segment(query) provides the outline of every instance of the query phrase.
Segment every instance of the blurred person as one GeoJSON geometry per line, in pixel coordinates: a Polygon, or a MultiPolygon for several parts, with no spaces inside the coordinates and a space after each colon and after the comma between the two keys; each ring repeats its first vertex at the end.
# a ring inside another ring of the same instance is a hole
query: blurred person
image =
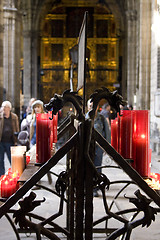
{"type": "Polygon", "coordinates": [[[27,131],[29,135],[30,128],[30,124],[32,119],[32,106],[31,108],[32,104],[37,100],[35,98],[31,98],[29,102],[29,104],[27,108],[26,109],[26,117],[22,120],[20,128],[21,128],[21,131],[27,131]]]}
{"type": "Polygon", "coordinates": [[[32,107],[32,118],[30,124],[30,130],[29,134],[30,138],[30,148],[34,145],[36,144],[36,114],[39,113],[44,113],[43,102],[41,100],[37,100],[33,102],[32,107]]]}
{"type": "Polygon", "coordinates": [[[28,107],[26,109],[26,115],[28,115],[32,113],[32,105],[36,100],[36,98],[31,98],[29,102],[28,107]]]}
{"type": "Polygon", "coordinates": [[[124,107],[123,105],[123,110],[129,110],[129,108],[126,104],[124,107]]]}
{"type": "Polygon", "coordinates": [[[133,110],[133,106],[130,104],[128,108],[130,109],[128,110],[133,110]]]}
{"type": "Polygon", "coordinates": [[[22,106],[21,117],[21,122],[22,122],[24,118],[26,121],[27,116],[31,114],[32,110],[31,112],[31,107],[32,103],[36,100],[35,98],[31,98],[29,102],[28,106],[23,106],[25,105],[22,106]]]}
{"type": "Polygon", "coordinates": [[[30,133],[30,125],[32,118],[32,113],[31,106],[36,100],[35,98],[31,98],[29,102],[28,107],[27,107],[24,115],[22,115],[26,117],[21,121],[20,128],[20,133],[18,135],[18,145],[26,146],[28,151],[30,148],[30,141],[29,137],[30,133]]]}
{"type": "Polygon", "coordinates": [[[102,115],[105,117],[108,123],[109,128],[111,129],[110,116],[110,112],[111,108],[109,104],[110,103],[105,103],[102,107],[102,109],[100,113],[102,115]]]}
{"type": "MultiPolygon", "coordinates": [[[[98,107],[97,107],[95,115],[94,123],[94,127],[110,144],[111,140],[111,135],[109,127],[109,125],[106,119],[102,114],[98,112],[98,107]]],[[[95,167],[100,167],[102,164],[103,153],[103,149],[97,144],[95,146],[95,152],[94,163],[95,167]]],[[[87,118],[89,118],[89,112],[92,110],[93,104],[94,103],[89,100],[88,99],[87,106],[89,111],[87,112],[86,117],[87,118]]],[[[97,189],[94,189],[93,194],[94,197],[98,197],[99,195],[97,189]]],[[[101,172],[101,168],[98,168],[97,170],[100,174],[101,172]]]]}
{"type": "Polygon", "coordinates": [[[10,147],[16,145],[17,143],[17,138],[16,136],[19,131],[19,123],[18,116],[14,113],[11,112],[12,106],[10,102],[8,101],[4,101],[2,104],[1,108],[0,121],[0,176],[5,174],[5,170],[4,155],[6,152],[9,161],[11,165],[11,151],[10,147]]]}
{"type": "Polygon", "coordinates": [[[26,109],[28,108],[23,105],[20,113],[20,121],[23,121],[24,118],[26,118],[26,109]]]}

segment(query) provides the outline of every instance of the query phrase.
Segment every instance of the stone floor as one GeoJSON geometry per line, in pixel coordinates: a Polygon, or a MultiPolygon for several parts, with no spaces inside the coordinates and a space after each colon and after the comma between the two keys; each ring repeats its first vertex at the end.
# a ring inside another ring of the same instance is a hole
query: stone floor
{"type": "MultiPolygon", "coordinates": [[[[50,193],[40,189],[34,191],[37,195],[37,199],[43,199],[44,196],[46,199],[45,203],[41,206],[36,208],[34,212],[37,213],[46,218],[50,216],[52,213],[56,213],[59,206],[59,199],[54,195],[50,193]]],[[[133,232],[131,236],[131,240],[160,240],[160,213],[156,215],[155,223],[154,221],[149,228],[143,227],[136,228],[133,232]]],[[[137,188],[134,184],[128,188],[119,196],[118,200],[114,202],[113,207],[116,210],[123,209],[123,207],[129,207],[130,204],[127,199],[123,198],[125,193],[128,198],[134,196],[134,192],[137,188]]],[[[10,225],[5,216],[0,219],[0,239],[5,240],[12,240],[17,239],[10,225]]],[[[118,179],[129,180],[129,178],[122,170],[118,169],[107,168],[103,170],[103,171],[111,181],[118,180],[118,179]]],[[[100,196],[95,198],[94,199],[94,212],[93,216],[95,220],[105,215],[104,210],[101,193],[99,192],[100,196]]],[[[160,157],[153,153],[152,154],[152,159],[151,172],[160,172],[160,157]]],[[[111,203],[113,197],[117,192],[117,191],[121,186],[118,184],[110,187],[110,189],[107,195],[108,202],[111,203]]],[[[57,173],[59,173],[65,169],[65,158],[63,158],[52,170],[57,173]]],[[[56,223],[62,225],[60,226],[65,226],[66,222],[65,209],[64,205],[64,215],[60,217],[56,220],[56,223]]],[[[33,240],[36,239],[35,234],[26,234],[22,233],[24,234],[20,234],[20,239],[24,240],[25,239],[33,240]]],[[[109,157],[105,155],[103,159],[103,164],[113,166],[116,164],[109,157]]],[[[106,234],[94,234],[93,239],[106,239],[106,234]]],[[[110,221],[108,227],[117,227],[121,225],[117,222],[110,221]]],[[[62,234],[57,234],[61,240],[67,238],[62,234]]],[[[53,176],[53,185],[49,186],[54,189],[54,184],[56,179],[53,176]]],[[[47,185],[47,177],[45,177],[41,181],[45,181],[47,185]]],[[[14,207],[14,209],[18,209],[19,207],[17,203],[14,207]]],[[[7,159],[6,160],[6,168],[9,167],[7,159]]],[[[126,215],[125,218],[129,219],[131,216],[126,215]]],[[[104,227],[104,224],[101,224],[97,227],[104,227]]],[[[42,239],[47,239],[46,237],[42,237],[42,239]]],[[[153,202],[153,206],[158,207],[154,204],[153,202]]],[[[29,193],[25,194],[28,195],[29,193]]],[[[134,207],[134,205],[131,206],[134,207]]]]}

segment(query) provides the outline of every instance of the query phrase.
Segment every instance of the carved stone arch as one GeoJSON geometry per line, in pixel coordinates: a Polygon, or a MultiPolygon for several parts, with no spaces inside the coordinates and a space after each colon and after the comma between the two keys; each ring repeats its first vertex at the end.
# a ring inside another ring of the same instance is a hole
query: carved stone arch
{"type": "MultiPolygon", "coordinates": [[[[40,78],[40,72],[38,68],[37,69],[38,64],[37,55],[38,57],[40,43],[39,41],[41,37],[41,31],[43,26],[41,20],[44,18],[48,11],[48,9],[52,9],[53,7],[62,6],[62,1],[52,0],[48,0],[44,1],[40,0],[35,1],[31,0],[29,1],[21,1],[22,11],[23,15],[23,19],[24,33],[23,31],[24,38],[26,49],[24,49],[24,86],[29,85],[23,90],[25,91],[24,96],[26,105],[31,97],[39,97],[35,94],[39,91],[37,87],[38,83],[38,79],[40,78]],[[31,93],[30,91],[31,88],[31,93]]],[[[98,4],[109,9],[114,16],[116,20],[116,27],[117,25],[116,32],[117,36],[119,37],[120,45],[122,45],[122,38],[124,38],[124,9],[123,4],[121,0],[89,0],[85,2],[87,2],[93,6],[98,6],[98,4]]],[[[63,0],[63,5],[66,1],[63,0]]],[[[78,3],[82,3],[79,0],[78,3]]],[[[77,0],[76,3],[77,5],[77,0]]]]}
{"type": "Polygon", "coordinates": [[[106,3],[109,9],[110,9],[116,20],[117,28],[117,32],[121,32],[120,33],[124,31],[125,27],[125,20],[124,16],[125,8],[125,4],[126,0],[105,0],[106,3]]]}

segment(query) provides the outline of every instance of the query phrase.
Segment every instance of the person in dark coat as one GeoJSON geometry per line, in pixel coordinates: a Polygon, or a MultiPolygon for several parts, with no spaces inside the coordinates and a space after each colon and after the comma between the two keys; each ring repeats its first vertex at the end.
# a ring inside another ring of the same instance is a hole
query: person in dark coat
{"type": "Polygon", "coordinates": [[[15,134],[19,132],[19,123],[18,116],[14,113],[11,112],[12,105],[11,104],[9,101],[4,101],[2,104],[1,108],[0,121],[0,176],[5,174],[4,153],[5,154],[6,152],[9,161],[11,164],[11,151],[10,147],[16,145],[17,143],[17,134],[15,134]]]}

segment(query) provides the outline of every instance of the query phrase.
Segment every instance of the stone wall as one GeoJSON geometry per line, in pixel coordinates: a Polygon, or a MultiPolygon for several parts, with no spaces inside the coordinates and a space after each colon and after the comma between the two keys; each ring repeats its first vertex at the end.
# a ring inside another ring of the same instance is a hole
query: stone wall
{"type": "Polygon", "coordinates": [[[6,90],[6,100],[8,100],[12,102],[13,110],[14,111],[19,115],[20,109],[20,50],[21,52],[20,36],[21,32],[20,31],[20,17],[19,10],[17,7],[17,1],[15,6],[15,1],[5,1],[3,7],[3,28],[4,26],[3,42],[3,85],[6,90]]]}
{"type": "Polygon", "coordinates": [[[0,1],[0,54],[1,52],[0,57],[0,104],[2,103],[3,99],[3,1],[0,1]]]}

